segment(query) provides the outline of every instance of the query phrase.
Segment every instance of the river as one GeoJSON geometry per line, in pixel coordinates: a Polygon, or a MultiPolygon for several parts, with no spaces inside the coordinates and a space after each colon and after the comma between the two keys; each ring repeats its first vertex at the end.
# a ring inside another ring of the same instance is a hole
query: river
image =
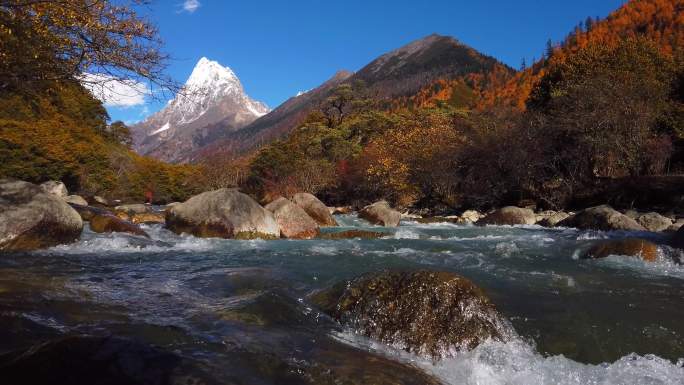
{"type": "MultiPolygon", "coordinates": [[[[95,234],[86,228],[80,242],[31,253],[0,255],[0,353],[27,348],[35,343],[67,335],[114,335],[145,341],[198,362],[218,383],[295,384],[313,367],[362,379],[368,362],[375,362],[373,370],[392,372],[392,362],[415,368],[450,384],[684,384],[684,267],[665,260],[649,263],[626,257],[612,257],[602,260],[582,260],[577,257],[596,240],[636,235],[617,232],[606,233],[563,228],[549,229],[533,226],[500,226],[478,227],[446,223],[420,224],[406,220],[396,230],[368,225],[352,215],[336,217],[342,226],[331,231],[360,228],[386,232],[386,238],[370,240],[221,240],[176,235],[157,225],[144,226],[152,240],[121,234],[95,234]],[[385,269],[433,269],[459,273],[483,288],[498,308],[511,322],[521,337],[506,343],[491,341],[436,363],[362,337],[328,319],[306,300],[311,292],[362,274],[385,269]]],[[[660,242],[661,234],[636,234],[660,242]]]]}

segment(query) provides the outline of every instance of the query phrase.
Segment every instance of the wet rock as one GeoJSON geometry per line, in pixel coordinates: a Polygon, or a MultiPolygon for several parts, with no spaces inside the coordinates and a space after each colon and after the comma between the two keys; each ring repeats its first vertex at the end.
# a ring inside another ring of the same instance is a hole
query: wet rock
{"type": "Polygon", "coordinates": [[[64,198],[65,202],[72,204],[82,205],[83,206],[87,206],[88,204],[86,200],[82,197],[78,195],[69,195],[64,198]]]}
{"type": "Polygon", "coordinates": [[[456,218],[451,218],[436,216],[438,217],[413,218],[412,220],[418,223],[424,224],[439,223],[458,223],[460,219],[456,218]]]}
{"type": "Polygon", "coordinates": [[[659,232],[667,230],[673,223],[672,219],[666,217],[659,214],[655,212],[651,212],[638,216],[636,219],[637,223],[638,223],[649,231],[655,232],[659,232]]]}
{"type": "Polygon", "coordinates": [[[534,213],[531,209],[523,208],[512,206],[508,206],[496,210],[476,222],[477,225],[531,225],[536,223],[536,217],[534,213]]]}
{"type": "Polygon", "coordinates": [[[455,274],[446,272],[417,271],[413,272],[392,272],[364,275],[348,283],[343,282],[331,288],[315,294],[311,297],[311,301],[336,320],[351,327],[359,333],[413,353],[438,359],[447,356],[455,350],[472,349],[487,339],[506,340],[514,333],[508,321],[499,314],[482,290],[466,279],[455,274]]]}
{"type": "Polygon", "coordinates": [[[136,214],[140,214],[152,212],[152,208],[148,205],[144,204],[130,204],[117,206],[114,209],[115,212],[125,212],[131,215],[136,214]]]}
{"type": "Polygon", "coordinates": [[[345,215],[353,213],[354,209],[350,206],[346,206],[342,207],[334,207],[332,213],[334,215],[345,215]]]}
{"type": "Polygon", "coordinates": [[[153,212],[147,212],[145,213],[138,213],[132,215],[130,221],[136,224],[165,224],[165,214],[161,213],[153,212]]]}
{"type": "Polygon", "coordinates": [[[142,236],[149,238],[149,235],[137,225],[123,220],[113,215],[108,215],[96,214],[90,220],[90,227],[92,231],[99,233],[104,233],[119,232],[142,236]]]}
{"type": "Polygon", "coordinates": [[[112,215],[112,213],[108,210],[98,207],[76,204],[70,204],[71,207],[79,214],[83,221],[89,221],[96,215],[112,215]]]}
{"type": "Polygon", "coordinates": [[[638,210],[629,209],[623,211],[623,214],[635,220],[642,214],[637,211],[638,210]]]}
{"type": "Polygon", "coordinates": [[[282,237],[296,239],[311,239],[316,237],[320,232],[318,223],[308,215],[304,209],[285,198],[281,197],[265,206],[265,209],[273,213],[275,219],[279,226],[282,237]]]}
{"type": "Polygon", "coordinates": [[[312,218],[321,226],[326,227],[333,226],[337,226],[337,223],[325,205],[313,195],[308,193],[297,193],[292,198],[292,202],[299,206],[312,218]]]}
{"type": "Polygon", "coordinates": [[[68,197],[68,191],[65,185],[60,181],[48,181],[40,184],[40,188],[47,193],[63,198],[68,197]]]}
{"type": "Polygon", "coordinates": [[[357,239],[355,238],[364,239],[376,239],[381,238],[388,235],[388,234],[380,232],[376,232],[360,230],[346,230],[346,231],[326,233],[321,234],[320,237],[322,239],[332,240],[349,239],[357,239]]]}
{"type": "Polygon", "coordinates": [[[605,258],[612,255],[638,257],[649,262],[653,262],[657,260],[658,256],[658,247],[654,244],[648,241],[642,239],[630,238],[631,239],[626,239],[603,241],[595,245],[584,254],[582,258],[589,259],[605,258]]]}
{"type": "Polygon", "coordinates": [[[175,354],[132,340],[114,337],[87,337],[69,337],[42,344],[21,352],[10,353],[0,356],[0,371],[3,383],[15,385],[69,385],[73,384],[110,385],[216,384],[199,366],[186,360],[175,354]]]}
{"type": "Polygon", "coordinates": [[[479,219],[483,217],[483,215],[479,212],[475,210],[467,210],[462,213],[460,217],[461,219],[464,223],[474,223],[478,221],[479,219]]]}
{"type": "Polygon", "coordinates": [[[106,198],[99,196],[96,195],[92,197],[92,201],[94,204],[98,204],[106,207],[110,206],[110,203],[106,198]]]}
{"type": "Polygon", "coordinates": [[[358,214],[360,218],[364,219],[373,224],[389,227],[398,227],[401,219],[401,213],[391,208],[388,202],[383,200],[383,201],[376,202],[363,208],[358,214]]]}
{"type": "Polygon", "coordinates": [[[249,196],[240,192],[236,189],[228,189],[224,188],[199,194],[180,204],[175,205],[166,211],[166,227],[177,234],[186,233],[201,237],[210,237],[243,239],[264,238],[270,239],[280,237],[280,230],[272,213],[262,207],[249,196]]]}
{"type": "Polygon", "coordinates": [[[33,250],[73,242],[80,236],[83,226],[82,220],[76,211],[69,206],[64,200],[54,195],[46,193],[43,189],[36,185],[26,182],[10,179],[0,179],[0,250],[33,250]]]}
{"type": "Polygon", "coordinates": [[[558,223],[559,226],[572,227],[584,230],[594,230],[611,231],[615,230],[636,231],[645,231],[646,229],[634,220],[606,205],[602,205],[585,209],[558,223]]]}
{"type": "Polygon", "coordinates": [[[560,212],[556,212],[553,214],[541,220],[538,224],[545,227],[555,227],[561,222],[566,219],[571,215],[565,212],[561,211],[560,212]]]}
{"type": "Polygon", "coordinates": [[[669,232],[675,232],[677,231],[684,226],[684,219],[679,219],[673,223],[667,230],[669,232]]]}

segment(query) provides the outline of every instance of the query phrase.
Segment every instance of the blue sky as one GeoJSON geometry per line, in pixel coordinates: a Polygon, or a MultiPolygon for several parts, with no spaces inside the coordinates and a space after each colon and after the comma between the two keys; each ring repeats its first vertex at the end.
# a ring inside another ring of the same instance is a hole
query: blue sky
{"type": "MultiPolygon", "coordinates": [[[[184,83],[198,59],[205,56],[233,69],[241,80],[248,94],[273,108],[298,92],[316,87],[340,69],[357,70],[381,54],[432,33],[453,36],[480,51],[518,68],[523,57],[529,62],[541,55],[548,39],[559,41],[580,21],[589,16],[604,16],[623,4],[624,0],[575,0],[571,1],[541,0],[423,0],[364,1],[284,0],[245,1],[227,0],[156,0],[144,11],[159,28],[168,53],[172,56],[168,74],[184,83]]],[[[129,107],[107,106],[112,119],[134,122],[160,109],[164,103],[151,101],[141,104],[139,98],[129,107]]]]}

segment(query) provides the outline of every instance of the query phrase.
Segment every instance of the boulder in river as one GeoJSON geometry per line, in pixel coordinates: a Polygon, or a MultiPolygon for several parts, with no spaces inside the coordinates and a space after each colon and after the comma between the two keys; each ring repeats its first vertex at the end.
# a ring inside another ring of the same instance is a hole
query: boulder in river
{"type": "Polygon", "coordinates": [[[312,302],[336,320],[349,326],[364,335],[413,353],[437,359],[445,357],[455,350],[471,349],[488,339],[506,340],[515,334],[507,319],[501,316],[481,289],[465,278],[449,272],[414,271],[410,272],[388,272],[364,275],[349,282],[344,282],[310,296],[312,302]]]}
{"type": "Polygon", "coordinates": [[[265,209],[273,213],[275,219],[279,226],[282,237],[296,239],[311,239],[316,237],[320,231],[318,223],[308,215],[304,209],[285,198],[281,197],[265,206],[265,209]]]}
{"type": "Polygon", "coordinates": [[[60,181],[48,181],[40,184],[40,188],[47,193],[63,198],[68,197],[68,191],[65,185],[60,181]]]}
{"type": "Polygon", "coordinates": [[[158,212],[148,212],[144,213],[133,214],[129,220],[135,224],[165,224],[165,214],[158,212]]]}
{"type": "Polygon", "coordinates": [[[66,385],[79,384],[102,385],[127,384],[131,385],[194,384],[217,384],[198,365],[184,359],[176,354],[137,341],[115,337],[67,337],[38,345],[24,351],[7,353],[0,356],[0,369],[3,384],[22,385],[66,385]]]}
{"type": "Polygon", "coordinates": [[[297,193],[292,198],[292,202],[299,206],[312,218],[321,226],[326,227],[337,226],[337,223],[331,214],[327,206],[324,204],[317,198],[313,195],[308,193],[297,193]]]}
{"type": "Polygon", "coordinates": [[[496,210],[488,214],[483,218],[477,221],[476,225],[531,225],[536,223],[536,217],[534,213],[531,209],[512,206],[508,206],[496,210]]]}
{"type": "Polygon", "coordinates": [[[562,211],[558,211],[544,218],[540,221],[539,220],[538,224],[545,227],[553,227],[557,226],[560,222],[566,219],[571,215],[567,213],[562,211]]]}
{"type": "Polygon", "coordinates": [[[646,240],[634,238],[625,239],[602,241],[590,248],[583,256],[583,258],[591,259],[604,258],[612,255],[619,256],[625,256],[638,257],[649,262],[653,262],[657,260],[658,256],[658,247],[654,244],[646,240]]]}
{"type": "Polygon", "coordinates": [[[479,219],[483,217],[483,216],[479,211],[475,210],[466,210],[461,214],[460,218],[462,222],[467,223],[474,223],[478,221],[479,219]]]}
{"type": "Polygon", "coordinates": [[[684,218],[683,218],[675,221],[667,230],[669,232],[675,232],[679,230],[680,228],[684,227],[684,218]]]}
{"type": "Polygon", "coordinates": [[[83,221],[89,221],[96,215],[113,215],[113,213],[106,209],[99,207],[90,206],[70,203],[69,205],[79,214],[83,221]]]}
{"type": "Polygon", "coordinates": [[[558,223],[559,226],[572,227],[584,230],[594,230],[611,231],[615,230],[634,231],[645,231],[645,228],[633,219],[615,210],[607,205],[602,205],[585,209],[577,213],[558,223]]]}
{"type": "Polygon", "coordinates": [[[89,205],[88,204],[88,202],[82,197],[78,195],[69,195],[64,198],[65,202],[66,202],[70,204],[75,204],[85,206],[89,205]]]}
{"type": "Polygon", "coordinates": [[[148,205],[144,204],[128,204],[126,205],[122,205],[114,207],[115,213],[120,211],[128,213],[129,215],[147,213],[152,212],[152,208],[148,205]]]}
{"type": "Polygon", "coordinates": [[[650,212],[645,214],[641,215],[636,218],[637,223],[638,223],[649,231],[655,232],[659,232],[667,230],[673,223],[672,219],[661,215],[655,212],[650,212]]]}
{"type": "Polygon", "coordinates": [[[374,203],[363,208],[358,214],[360,218],[364,219],[373,224],[388,227],[398,227],[401,219],[401,213],[398,211],[391,208],[388,202],[383,200],[374,203]]]}
{"type": "Polygon", "coordinates": [[[235,238],[240,239],[267,238],[271,239],[280,237],[280,229],[272,213],[262,207],[249,196],[240,192],[236,189],[228,189],[221,189],[202,193],[192,197],[184,203],[175,205],[166,211],[166,227],[177,234],[186,233],[201,237],[235,238]]]}
{"type": "Polygon", "coordinates": [[[83,226],[82,220],[78,213],[72,208],[60,197],[47,193],[40,187],[31,183],[10,179],[0,179],[0,250],[34,250],[72,242],[80,236],[83,226]]]}
{"type": "Polygon", "coordinates": [[[99,214],[93,216],[90,220],[90,227],[92,231],[99,233],[104,233],[119,232],[142,236],[149,238],[149,235],[137,225],[119,218],[113,215],[105,215],[99,214]]]}
{"type": "Polygon", "coordinates": [[[91,198],[91,203],[107,207],[110,206],[110,203],[106,198],[99,196],[96,195],[91,198]]]}

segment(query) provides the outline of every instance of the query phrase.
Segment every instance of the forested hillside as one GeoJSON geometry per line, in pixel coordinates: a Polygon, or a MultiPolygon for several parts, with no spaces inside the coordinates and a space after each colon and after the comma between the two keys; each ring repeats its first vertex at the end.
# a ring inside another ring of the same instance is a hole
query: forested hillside
{"type": "Polygon", "coordinates": [[[566,207],[619,181],[684,170],[682,143],[684,136],[682,42],[682,1],[633,0],[602,21],[586,20],[559,47],[549,47],[548,57],[512,77],[494,67],[484,74],[439,80],[410,97],[395,98],[391,104],[373,99],[362,85],[343,84],[284,141],[274,143],[238,163],[242,168],[240,181],[266,200],[298,190],[312,191],[340,204],[384,198],[399,206],[442,208],[446,211],[469,207],[487,207],[528,202],[551,208],[566,207]]]}

